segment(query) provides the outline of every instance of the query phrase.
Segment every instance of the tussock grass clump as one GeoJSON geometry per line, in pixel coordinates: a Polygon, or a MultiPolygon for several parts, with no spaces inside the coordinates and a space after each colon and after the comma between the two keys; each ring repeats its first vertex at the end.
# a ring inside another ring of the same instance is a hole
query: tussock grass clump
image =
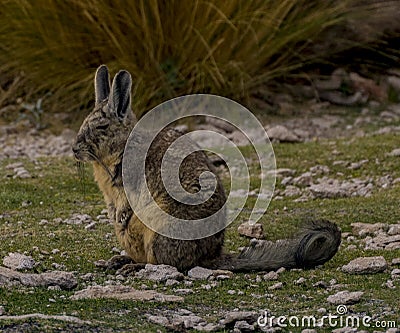
{"type": "Polygon", "coordinates": [[[183,1],[143,0],[132,1],[112,0],[61,0],[4,0],[0,12],[0,71],[4,77],[22,76],[26,79],[19,81],[29,93],[43,93],[52,92],[53,110],[68,112],[87,106],[88,101],[92,99],[92,80],[95,68],[105,62],[113,72],[123,67],[132,73],[134,82],[133,95],[134,109],[139,114],[162,101],[181,94],[204,92],[239,98],[246,96],[251,88],[276,77],[287,75],[302,66],[322,56],[332,50],[320,50],[318,54],[306,51],[307,46],[325,29],[341,22],[349,16],[354,0],[335,1],[283,0],[212,1],[200,0],[183,1]]]}

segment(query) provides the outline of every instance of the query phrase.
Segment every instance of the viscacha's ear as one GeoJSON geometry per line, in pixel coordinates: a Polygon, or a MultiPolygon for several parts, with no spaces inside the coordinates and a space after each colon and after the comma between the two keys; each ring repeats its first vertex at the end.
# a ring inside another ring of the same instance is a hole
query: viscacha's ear
{"type": "Polygon", "coordinates": [[[110,91],[109,71],[106,65],[102,65],[97,69],[95,77],[95,103],[97,104],[109,97],[110,91]]]}
{"type": "Polygon", "coordinates": [[[124,119],[130,109],[131,99],[131,91],[132,81],[130,73],[124,70],[120,70],[116,75],[112,83],[111,92],[109,97],[108,104],[109,108],[116,113],[116,115],[120,120],[124,119]]]}

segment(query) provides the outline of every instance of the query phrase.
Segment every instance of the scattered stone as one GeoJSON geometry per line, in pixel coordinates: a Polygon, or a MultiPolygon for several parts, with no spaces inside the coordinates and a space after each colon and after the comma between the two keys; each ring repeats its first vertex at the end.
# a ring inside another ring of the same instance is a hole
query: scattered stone
{"type": "Polygon", "coordinates": [[[373,188],[373,184],[368,180],[363,180],[358,178],[354,178],[348,181],[341,181],[324,176],[324,177],[318,179],[316,184],[311,184],[309,190],[314,197],[319,198],[337,198],[355,196],[362,196],[366,197],[370,196],[373,188]]]}
{"type": "Polygon", "coordinates": [[[400,258],[394,258],[391,263],[393,265],[400,265],[400,258]]]}
{"type": "Polygon", "coordinates": [[[278,274],[284,273],[286,270],[286,268],[285,267],[281,267],[275,272],[278,274]]]}
{"type": "Polygon", "coordinates": [[[136,277],[150,280],[156,282],[164,282],[168,280],[168,279],[181,280],[184,278],[183,274],[178,271],[176,267],[171,266],[162,264],[162,265],[145,264],[145,268],[136,273],[136,277]]]}
{"type": "Polygon", "coordinates": [[[389,236],[385,234],[378,234],[375,238],[368,237],[364,240],[366,244],[365,249],[372,250],[378,250],[382,249],[391,250],[400,249],[400,235],[393,235],[389,236]]]}
{"type": "Polygon", "coordinates": [[[305,284],[306,280],[304,277],[300,277],[300,278],[294,281],[294,284],[298,285],[302,285],[305,284]]]}
{"type": "Polygon", "coordinates": [[[234,328],[233,332],[236,333],[241,333],[254,332],[254,325],[250,325],[247,321],[237,321],[234,326],[234,328]]]}
{"type": "Polygon", "coordinates": [[[180,302],[184,300],[182,296],[168,295],[159,293],[153,290],[137,290],[129,286],[117,285],[113,285],[101,286],[95,285],[82,290],[77,291],[70,298],[73,300],[89,299],[106,298],[110,298],[122,300],[134,300],[147,301],[170,302],[180,302]]]}
{"type": "Polygon", "coordinates": [[[38,274],[23,273],[12,270],[4,267],[0,267],[0,286],[8,286],[21,285],[35,287],[44,286],[42,287],[55,286],[59,285],[61,289],[69,290],[75,288],[77,284],[77,280],[75,278],[72,273],[68,272],[58,271],[46,272],[38,274]]]}
{"type": "Polygon", "coordinates": [[[349,274],[373,274],[377,273],[382,272],[387,269],[388,265],[384,257],[380,256],[374,257],[360,257],[355,259],[351,261],[346,265],[342,266],[342,271],[349,274]]]}
{"type": "Polygon", "coordinates": [[[339,305],[347,305],[354,304],[359,302],[364,293],[364,292],[359,291],[357,292],[341,291],[333,295],[328,296],[327,301],[332,304],[339,305]]]}
{"type": "Polygon", "coordinates": [[[193,290],[191,289],[185,288],[187,289],[175,289],[174,292],[178,294],[186,295],[194,293],[193,292],[193,290]]]}
{"type": "Polygon", "coordinates": [[[0,306],[0,316],[3,316],[5,314],[5,310],[4,306],[0,306]]]}
{"type": "Polygon", "coordinates": [[[263,278],[266,282],[267,281],[277,280],[279,277],[278,273],[274,271],[271,271],[269,272],[263,276],[263,278]]]}
{"type": "Polygon", "coordinates": [[[311,172],[306,172],[293,179],[292,183],[295,185],[305,186],[309,186],[311,185],[313,180],[312,176],[313,176],[311,172]]]}
{"type": "Polygon", "coordinates": [[[382,286],[386,287],[390,289],[396,289],[396,287],[393,282],[392,280],[387,280],[382,286]]]}
{"type": "Polygon", "coordinates": [[[233,278],[234,275],[233,272],[227,270],[223,270],[217,269],[219,270],[213,270],[213,276],[217,278],[223,276],[221,277],[225,277],[221,279],[232,278],[233,278]]]}
{"type": "Polygon", "coordinates": [[[267,129],[267,133],[269,138],[271,141],[288,142],[294,143],[297,142],[301,142],[301,139],[287,128],[286,127],[281,125],[278,125],[267,129]]]}
{"type": "Polygon", "coordinates": [[[387,233],[387,234],[392,236],[393,235],[400,235],[400,224],[396,224],[394,225],[390,225],[389,229],[387,233]]]}
{"type": "Polygon", "coordinates": [[[252,224],[248,222],[246,222],[241,224],[238,228],[238,233],[247,237],[260,239],[264,238],[263,228],[262,224],[258,223],[252,224]]]}
{"type": "Polygon", "coordinates": [[[4,257],[3,261],[3,265],[11,269],[16,270],[29,270],[34,268],[35,267],[35,263],[34,259],[30,256],[27,256],[23,254],[17,253],[9,253],[8,256],[4,257]]]}
{"type": "Polygon", "coordinates": [[[358,162],[351,163],[349,167],[348,168],[353,170],[357,170],[361,168],[364,164],[368,163],[370,161],[367,159],[363,160],[362,160],[358,162]]]}
{"type": "Polygon", "coordinates": [[[76,225],[85,224],[89,224],[93,222],[93,220],[91,216],[87,214],[75,213],[73,214],[72,214],[70,218],[65,219],[62,223],[76,225]]]}
{"type": "Polygon", "coordinates": [[[357,330],[357,328],[347,327],[340,327],[342,328],[338,328],[331,331],[333,333],[351,333],[355,332],[353,333],[359,332],[357,333],[362,333],[362,332],[357,330]]]}
{"type": "Polygon", "coordinates": [[[153,315],[148,315],[147,318],[150,322],[155,324],[158,325],[165,327],[169,327],[170,323],[170,322],[167,317],[158,315],[157,316],[153,315]]]}
{"type": "Polygon", "coordinates": [[[387,156],[396,157],[400,157],[400,148],[398,148],[391,151],[391,152],[387,154],[387,156]]]}
{"type": "Polygon", "coordinates": [[[88,224],[85,226],[86,231],[87,230],[94,230],[96,227],[96,222],[92,222],[88,224]]]}
{"type": "Polygon", "coordinates": [[[309,171],[314,175],[328,174],[330,171],[329,167],[325,165],[316,165],[312,167],[311,167],[309,171]]]}
{"type": "Polygon", "coordinates": [[[303,333],[316,333],[318,332],[314,329],[304,329],[300,332],[303,333]]]}
{"type": "Polygon", "coordinates": [[[398,279],[399,277],[400,279],[400,269],[395,268],[397,269],[392,270],[391,274],[392,278],[398,279]]]}
{"type": "Polygon", "coordinates": [[[275,290],[282,289],[283,287],[283,283],[281,282],[279,282],[267,288],[270,290],[275,290]]]}
{"type": "Polygon", "coordinates": [[[374,234],[379,231],[383,230],[387,225],[383,223],[374,223],[376,224],[362,223],[358,222],[356,223],[352,223],[351,225],[353,234],[355,234],[359,236],[364,236],[367,234],[374,234]]]}
{"type": "Polygon", "coordinates": [[[321,280],[319,281],[318,281],[314,283],[313,282],[313,287],[317,288],[326,289],[330,286],[329,285],[327,282],[321,280]]]}
{"type": "Polygon", "coordinates": [[[301,190],[297,187],[296,186],[288,185],[282,193],[281,191],[281,194],[287,197],[300,196],[302,194],[301,190]]]}
{"type": "Polygon", "coordinates": [[[179,281],[173,279],[169,279],[165,282],[165,286],[173,286],[179,284],[179,281]]]}
{"type": "Polygon", "coordinates": [[[229,326],[238,321],[245,321],[252,324],[256,321],[259,315],[257,312],[253,311],[233,311],[225,314],[224,318],[220,320],[220,324],[229,326]]]}
{"type": "Polygon", "coordinates": [[[65,321],[82,325],[83,324],[89,324],[90,326],[91,322],[89,321],[85,321],[73,316],[61,315],[47,315],[39,313],[32,313],[34,314],[29,314],[10,316],[2,316],[1,315],[0,320],[5,320],[14,321],[18,320],[27,321],[30,319],[53,320],[65,321]]]}
{"type": "Polygon", "coordinates": [[[212,274],[213,276],[213,271],[209,269],[198,266],[196,266],[188,271],[188,276],[193,279],[196,280],[204,280],[208,279],[212,274]]]}
{"type": "Polygon", "coordinates": [[[271,170],[266,173],[271,174],[276,174],[274,175],[278,178],[281,178],[293,176],[296,172],[296,170],[287,168],[279,168],[275,170],[271,170]]]}

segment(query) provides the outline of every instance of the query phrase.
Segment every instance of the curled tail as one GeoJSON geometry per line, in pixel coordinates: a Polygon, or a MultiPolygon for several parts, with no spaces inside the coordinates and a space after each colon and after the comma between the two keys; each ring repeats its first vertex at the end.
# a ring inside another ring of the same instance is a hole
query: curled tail
{"type": "Polygon", "coordinates": [[[245,249],[238,255],[224,255],[211,263],[212,268],[225,269],[235,271],[267,271],[276,270],[281,267],[290,268],[311,268],[323,264],[335,255],[339,247],[341,240],[341,232],[337,225],[326,220],[318,220],[309,223],[304,227],[300,235],[292,239],[283,240],[279,240],[275,242],[267,241],[261,242],[245,249]]]}

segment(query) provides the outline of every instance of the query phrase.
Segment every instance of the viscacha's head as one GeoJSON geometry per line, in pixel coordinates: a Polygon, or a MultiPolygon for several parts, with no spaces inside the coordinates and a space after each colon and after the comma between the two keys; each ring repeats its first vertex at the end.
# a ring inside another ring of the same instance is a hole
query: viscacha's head
{"type": "Polygon", "coordinates": [[[103,164],[113,160],[122,154],[129,135],[136,122],[136,119],[131,109],[131,89],[132,83],[131,76],[128,71],[123,70],[119,71],[114,78],[110,87],[109,73],[106,66],[102,65],[97,69],[95,77],[95,105],[94,109],[86,118],[82,124],[79,131],[72,149],[76,159],[80,161],[96,161],[103,164]]]}

